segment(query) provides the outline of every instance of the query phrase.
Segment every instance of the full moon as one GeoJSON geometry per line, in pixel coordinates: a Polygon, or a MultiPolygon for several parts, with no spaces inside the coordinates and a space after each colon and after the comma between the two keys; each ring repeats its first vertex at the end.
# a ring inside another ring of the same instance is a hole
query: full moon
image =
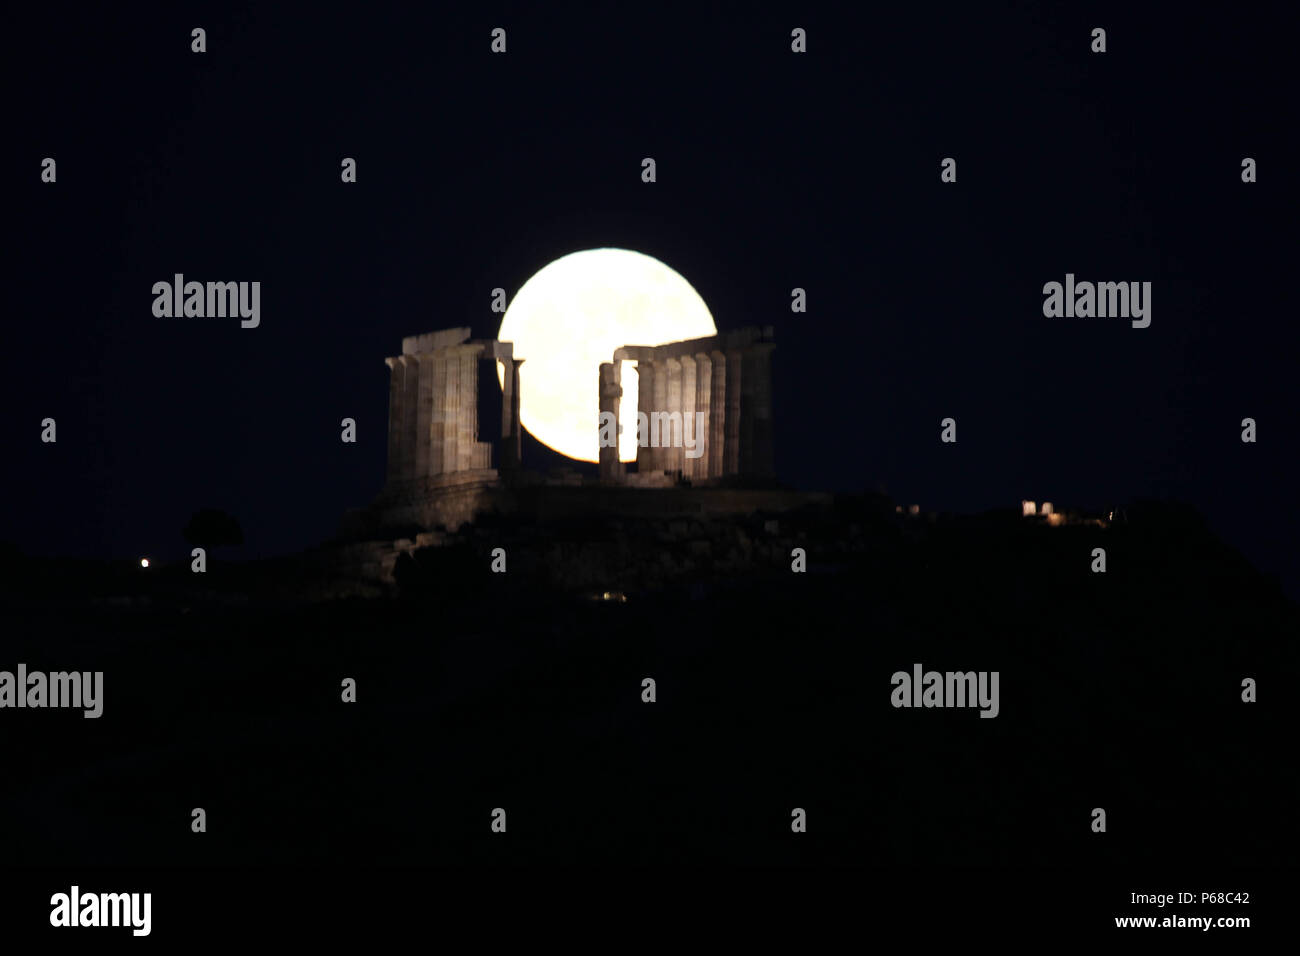
{"type": "MultiPolygon", "coordinates": [[[[653,346],[716,334],[715,322],[701,297],[681,275],[653,257],[625,249],[602,248],[575,252],[555,260],[530,277],[508,306],[497,338],[513,344],[515,358],[526,360],[520,368],[520,420],[523,427],[543,444],[571,458],[593,462],[598,460],[598,365],[612,360],[614,350],[625,345],[653,346]]],[[[620,405],[619,459],[626,462],[636,458],[637,375],[632,362],[622,363],[623,394],[620,405]]],[[[503,367],[498,363],[498,380],[504,382],[503,367]]]]}

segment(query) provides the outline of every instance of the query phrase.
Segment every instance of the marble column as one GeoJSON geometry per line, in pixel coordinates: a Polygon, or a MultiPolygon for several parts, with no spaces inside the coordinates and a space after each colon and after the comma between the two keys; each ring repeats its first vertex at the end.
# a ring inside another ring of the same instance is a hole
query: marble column
{"type": "Polygon", "coordinates": [[[695,454],[700,451],[699,438],[696,434],[695,422],[697,379],[696,359],[691,355],[679,356],[681,371],[680,400],[679,404],[682,422],[681,457],[682,475],[688,479],[697,477],[697,469],[701,459],[690,457],[687,453],[693,446],[695,454]]]}
{"type": "Polygon", "coordinates": [[[404,482],[418,478],[415,465],[416,457],[417,421],[419,398],[419,362],[413,355],[403,355],[400,360],[403,367],[403,406],[400,469],[404,482]]]}
{"type": "Polygon", "coordinates": [[[774,476],[774,437],[772,402],[772,354],[776,345],[768,342],[758,342],[746,351],[744,376],[750,385],[752,421],[750,472],[755,478],[771,480],[774,476]]]}
{"type": "Polygon", "coordinates": [[[730,476],[739,474],[741,470],[741,456],[742,374],[743,357],[739,350],[729,350],[726,354],[726,366],[725,425],[724,474],[730,476]]]}
{"type": "Polygon", "coordinates": [[[598,383],[599,409],[600,415],[597,422],[599,475],[602,481],[616,482],[621,480],[622,470],[619,460],[619,404],[622,394],[617,365],[613,363],[602,363],[599,368],[598,383]],[[612,438],[612,446],[598,443],[601,437],[612,438]],[[612,414],[613,425],[606,424],[612,414]]]}
{"type": "Polygon", "coordinates": [[[742,371],[739,473],[747,477],[754,475],[755,431],[754,398],[755,381],[756,377],[753,356],[753,347],[749,346],[740,351],[740,356],[742,371]]]}
{"type": "Polygon", "coordinates": [[[440,475],[448,469],[445,447],[448,411],[446,389],[446,366],[445,351],[440,349],[433,352],[428,363],[428,369],[431,377],[429,475],[440,475]]]}
{"type": "Polygon", "coordinates": [[[663,452],[664,468],[674,472],[682,472],[684,459],[682,443],[682,364],[677,358],[670,358],[665,361],[667,372],[666,402],[664,410],[668,413],[663,420],[660,436],[660,444],[663,452]]]}
{"type": "Polygon", "coordinates": [[[656,375],[653,361],[640,359],[635,366],[638,376],[638,426],[637,470],[639,474],[646,474],[653,470],[653,450],[648,445],[649,416],[653,408],[656,375]]]}
{"type": "Polygon", "coordinates": [[[697,443],[696,452],[700,457],[695,460],[693,478],[704,479],[711,477],[710,470],[711,449],[710,444],[712,358],[706,353],[700,352],[694,356],[696,370],[695,375],[696,386],[695,409],[700,427],[695,438],[697,443]]]}
{"type": "Polygon", "coordinates": [[[520,376],[520,367],[525,360],[521,359],[511,359],[511,367],[508,371],[512,379],[510,443],[509,467],[513,470],[522,467],[522,427],[520,413],[521,399],[520,376]]]}
{"type": "Polygon", "coordinates": [[[515,371],[513,362],[509,359],[502,359],[497,361],[501,368],[502,388],[502,407],[501,440],[498,452],[498,468],[503,471],[511,471],[517,464],[517,459],[514,455],[515,429],[515,409],[514,405],[515,383],[515,371]]]}
{"type": "Polygon", "coordinates": [[[709,355],[711,363],[710,402],[710,416],[709,477],[720,478],[725,474],[727,358],[722,351],[711,351],[709,355]]]}
{"type": "Polygon", "coordinates": [[[459,473],[477,468],[477,432],[478,392],[477,385],[478,353],[481,349],[463,345],[455,351],[458,365],[458,395],[459,399],[457,420],[458,436],[458,453],[455,470],[459,473]]]}
{"type": "Polygon", "coordinates": [[[456,471],[459,460],[459,439],[460,435],[458,414],[460,398],[459,386],[460,376],[460,362],[456,351],[452,348],[440,351],[443,373],[443,388],[445,407],[445,424],[443,438],[443,474],[456,471]]]}
{"type": "Polygon", "coordinates": [[[666,361],[657,358],[654,363],[655,369],[655,378],[649,434],[652,469],[656,472],[660,472],[668,468],[668,457],[663,446],[663,436],[664,422],[663,413],[667,411],[668,399],[668,371],[666,361]]]}
{"type": "Polygon", "coordinates": [[[418,379],[414,459],[414,473],[417,478],[424,478],[436,473],[431,457],[432,421],[433,414],[436,353],[422,353],[414,356],[418,370],[418,379]]]}

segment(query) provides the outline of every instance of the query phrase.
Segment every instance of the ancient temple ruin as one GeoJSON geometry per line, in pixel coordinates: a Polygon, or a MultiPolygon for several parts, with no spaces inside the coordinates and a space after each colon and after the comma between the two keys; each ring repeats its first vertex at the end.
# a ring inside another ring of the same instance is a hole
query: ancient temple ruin
{"type": "Polygon", "coordinates": [[[772,327],[752,328],[657,346],[626,346],[616,349],[610,362],[599,366],[599,406],[602,416],[612,415],[615,426],[634,427],[638,430],[637,476],[627,476],[615,445],[605,441],[599,451],[599,476],[605,482],[647,484],[647,476],[676,476],[696,484],[736,477],[761,482],[774,478],[771,356],[775,347],[772,327]],[[619,423],[619,401],[623,394],[621,375],[622,361],[634,361],[638,380],[637,423],[619,423]]]}
{"type": "Polygon", "coordinates": [[[743,329],[702,338],[654,346],[621,346],[599,370],[599,410],[613,415],[617,426],[623,361],[638,374],[638,417],[647,421],[650,441],[638,447],[634,471],[618,461],[618,447],[601,447],[595,476],[554,478],[523,470],[519,360],[513,356],[513,343],[471,338],[470,328],[454,328],[403,338],[401,354],[385,359],[390,372],[386,482],[371,505],[348,512],[341,527],[345,537],[358,538],[408,535],[437,527],[456,528],[485,512],[545,514],[726,513],[780,507],[790,495],[773,489],[772,356],[774,345],[771,327],[743,329]]]}
{"type": "MultiPolygon", "coordinates": [[[[600,447],[598,475],[603,483],[650,485],[685,479],[695,485],[732,477],[762,481],[773,477],[772,392],[771,358],[774,347],[772,327],[757,327],[656,346],[626,345],[615,350],[611,360],[598,368],[599,410],[619,425],[637,430],[639,439],[635,473],[627,474],[614,442],[600,447]],[[622,362],[633,362],[638,378],[638,422],[619,423],[622,362]]],[[[390,370],[387,488],[491,478],[518,470],[521,460],[519,360],[514,358],[512,343],[471,338],[469,328],[454,328],[402,339],[402,354],[385,360],[390,370]],[[504,385],[498,394],[495,385],[497,362],[502,365],[504,385]],[[499,413],[492,401],[499,394],[499,413]]]]}
{"type": "Polygon", "coordinates": [[[401,355],[384,359],[390,370],[387,487],[391,489],[432,479],[445,481],[455,476],[486,477],[495,470],[510,471],[519,466],[522,434],[519,422],[519,367],[522,361],[513,359],[513,344],[490,340],[470,340],[470,328],[456,328],[403,338],[401,355]],[[500,426],[481,420],[481,413],[493,408],[498,361],[504,366],[504,385],[500,394],[500,426]],[[480,372],[487,372],[486,389],[480,381],[480,372]]]}

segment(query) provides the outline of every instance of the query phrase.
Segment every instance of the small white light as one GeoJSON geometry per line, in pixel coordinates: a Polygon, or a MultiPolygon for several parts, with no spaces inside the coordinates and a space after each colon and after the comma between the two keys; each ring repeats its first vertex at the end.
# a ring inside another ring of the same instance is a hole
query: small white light
{"type": "Polygon", "coordinates": [[[148,558],[141,558],[140,564],[142,568],[148,568],[150,564],[148,558]]]}

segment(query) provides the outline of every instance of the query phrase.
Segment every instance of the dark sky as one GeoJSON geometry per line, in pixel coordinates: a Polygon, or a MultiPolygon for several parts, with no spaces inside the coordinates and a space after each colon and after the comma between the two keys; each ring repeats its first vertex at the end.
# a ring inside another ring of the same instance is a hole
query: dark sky
{"type": "Polygon", "coordinates": [[[387,368],[403,336],[462,324],[494,337],[491,288],[514,292],[545,263],[575,249],[619,245],[661,258],[697,287],[721,327],[776,325],[776,463],[782,480],[805,489],[865,489],[882,482],[897,499],[939,511],[1013,506],[1023,497],[1088,507],[1150,495],[1188,500],[1258,565],[1297,589],[1296,426],[1295,207],[1282,190],[1295,173],[1292,37],[1276,7],[1167,7],[1164,15],[1109,4],[841,10],[793,4],[722,14],[631,3],[570,15],[533,4],[448,12],[440,4],[271,10],[269,4],[167,5],[148,15],[135,8],[23,5],[9,31],[18,82],[6,105],[10,304],[3,331],[5,506],[0,536],[41,554],[180,555],[180,529],[195,508],[216,505],[240,517],[251,555],[287,552],[328,538],[343,510],[369,501],[384,479],[387,368]],[[178,271],[193,279],[262,281],[262,327],[244,331],[234,319],[155,319],[150,286],[178,271]],[[1041,287],[1070,271],[1080,279],[1153,282],[1152,327],[1139,331],[1121,319],[1044,319],[1041,287]],[[342,417],[358,419],[360,444],[339,442],[342,417]],[[489,54],[492,27],[508,29],[508,54],[489,54]],[[809,53],[789,52],[791,27],[808,29],[809,53]],[[958,419],[958,444],[939,443],[942,417],[958,419]],[[40,420],[57,418],[58,445],[40,444],[40,420]],[[359,183],[339,182],[342,157],[358,159],[359,183]],[[1258,159],[1259,183],[1240,182],[1241,157],[1258,159]],[[38,181],[42,157],[57,158],[58,184],[38,181]],[[1093,26],[1108,29],[1108,53],[1088,51],[1093,26]],[[793,286],[808,289],[808,313],[788,311],[793,286]],[[957,184],[939,182],[942,157],[958,159],[957,184]],[[1241,443],[1239,421],[1257,418],[1259,443],[1241,443]],[[641,157],[657,159],[658,183],[640,182],[641,157]],[[192,27],[207,29],[208,53],[190,53],[192,27]]]}

